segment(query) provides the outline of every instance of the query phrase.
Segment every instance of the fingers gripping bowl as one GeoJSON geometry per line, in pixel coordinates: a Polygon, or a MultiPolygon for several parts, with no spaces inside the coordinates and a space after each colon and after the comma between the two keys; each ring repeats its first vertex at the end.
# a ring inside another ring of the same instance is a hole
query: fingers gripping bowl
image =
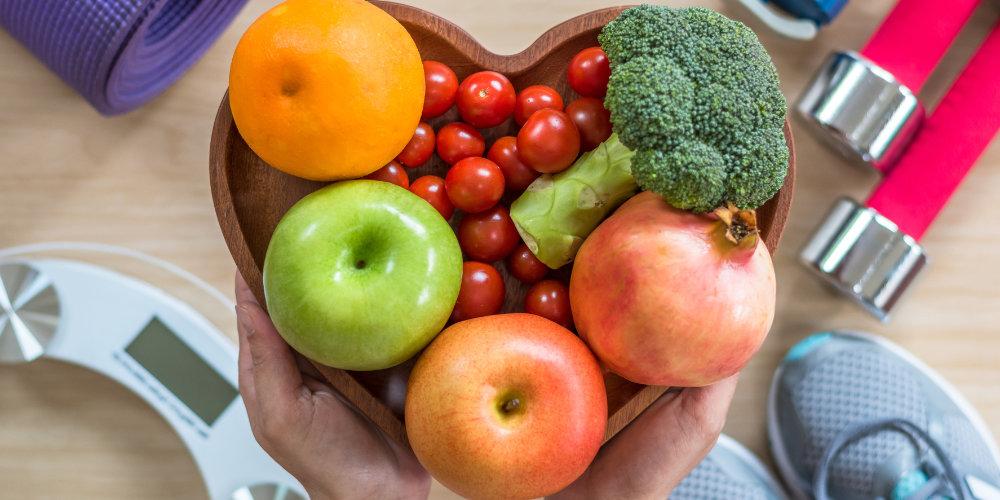
{"type": "MultiPolygon", "coordinates": [[[[213,130],[210,161],[210,180],[218,218],[228,246],[239,269],[258,298],[264,302],[262,274],[268,245],[281,218],[302,198],[324,187],[327,183],[302,179],[271,168],[248,145],[235,126],[228,98],[223,98],[213,130]]],[[[567,80],[566,64],[583,49],[596,46],[600,29],[618,16],[622,9],[614,8],[595,11],[564,22],[548,31],[521,53],[505,56],[491,53],[460,28],[437,16],[409,6],[385,2],[373,2],[400,22],[413,38],[422,59],[440,61],[454,69],[460,81],[472,73],[489,69],[505,75],[517,90],[538,84],[550,86],[564,96],[574,95],[567,80]]],[[[386,370],[372,371],[346,371],[319,365],[319,369],[340,392],[389,436],[402,443],[408,442],[402,416],[406,382],[413,361],[386,370]]],[[[637,384],[606,371],[603,375],[607,401],[607,422],[604,439],[608,439],[623,428],[667,388],[637,384]]],[[[790,154],[787,176],[781,189],[757,211],[757,221],[763,243],[773,253],[779,242],[790,208],[794,178],[794,154],[790,129],[786,123],[784,131],[790,154]]],[[[504,312],[520,311],[529,287],[510,276],[507,267],[500,265],[498,270],[505,279],[504,312]]],[[[481,130],[487,145],[504,136],[517,136],[518,126],[513,119],[498,126],[481,130]]],[[[450,166],[434,155],[425,165],[410,171],[410,177],[416,179],[427,173],[444,177],[450,166]]],[[[436,131],[443,125],[460,119],[458,110],[453,108],[445,114],[428,121],[436,131]]]]}

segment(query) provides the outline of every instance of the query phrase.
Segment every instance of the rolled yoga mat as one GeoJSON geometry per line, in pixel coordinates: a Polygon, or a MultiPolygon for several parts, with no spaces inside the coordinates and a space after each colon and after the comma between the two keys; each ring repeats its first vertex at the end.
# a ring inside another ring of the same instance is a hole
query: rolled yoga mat
{"type": "Polygon", "coordinates": [[[130,111],[161,93],[185,72],[204,52],[232,20],[246,0],[0,0],[0,25],[24,45],[103,114],[112,115],[130,111]]]}

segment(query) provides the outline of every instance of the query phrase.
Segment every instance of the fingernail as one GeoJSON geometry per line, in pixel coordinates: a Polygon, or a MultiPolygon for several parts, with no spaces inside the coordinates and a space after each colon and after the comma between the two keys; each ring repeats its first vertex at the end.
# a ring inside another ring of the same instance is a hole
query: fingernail
{"type": "Polygon", "coordinates": [[[251,313],[249,308],[245,305],[237,305],[237,317],[242,330],[249,339],[255,332],[250,316],[251,313]]]}

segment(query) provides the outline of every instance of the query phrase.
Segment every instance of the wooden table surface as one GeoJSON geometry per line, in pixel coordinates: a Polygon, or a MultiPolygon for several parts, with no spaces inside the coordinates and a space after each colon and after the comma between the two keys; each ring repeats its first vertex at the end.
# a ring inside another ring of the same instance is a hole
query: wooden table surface
{"type": "MultiPolygon", "coordinates": [[[[137,112],[111,119],[102,118],[4,31],[0,36],[0,247],[55,240],[72,240],[110,243],[137,249],[179,264],[231,295],[234,268],[216,223],[209,191],[207,161],[210,130],[217,104],[225,89],[230,56],[243,29],[276,0],[251,0],[231,28],[176,86],[137,112]]],[[[1000,148],[996,140],[923,241],[932,261],[889,325],[881,325],[844,300],[834,296],[797,264],[796,252],[835,198],[845,193],[861,199],[876,181],[875,174],[850,166],[817,143],[794,121],[799,162],[796,198],[781,250],[776,257],[779,292],[777,318],[768,340],[743,374],[725,432],[760,454],[766,454],[765,403],[770,376],[788,347],[811,332],[835,328],[874,331],[904,345],[955,384],[981,412],[995,435],[1000,434],[1000,269],[993,260],[1000,254],[1000,228],[988,206],[1000,190],[1000,148]]],[[[27,498],[203,498],[205,494],[196,466],[168,425],[129,391],[106,379],[73,366],[43,360],[30,365],[0,367],[0,480],[4,492],[27,498]]],[[[423,0],[415,4],[454,20],[496,52],[509,53],[522,49],[551,25],[580,13],[615,3],[607,0],[473,1],[423,0]]],[[[779,38],[750,20],[773,55],[790,102],[794,100],[824,56],[834,48],[859,48],[891,6],[891,0],[856,0],[815,40],[803,43],[779,38]]],[[[985,2],[924,91],[924,102],[935,103],[998,16],[997,4],[985,2]]],[[[89,259],[135,273],[194,303],[208,303],[175,279],[115,259],[89,259]]],[[[717,0],[673,3],[711,6],[745,21],[748,16],[732,3],[717,0]]],[[[207,307],[204,312],[234,336],[232,311],[207,307]]],[[[436,485],[433,497],[451,496],[436,485]]]]}

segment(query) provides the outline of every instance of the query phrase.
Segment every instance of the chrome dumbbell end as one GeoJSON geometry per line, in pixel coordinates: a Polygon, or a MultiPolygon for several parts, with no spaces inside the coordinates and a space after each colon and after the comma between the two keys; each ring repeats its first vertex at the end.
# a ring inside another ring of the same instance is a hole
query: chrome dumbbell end
{"type": "Polygon", "coordinates": [[[927,256],[922,246],[913,238],[900,230],[897,225],[873,209],[846,198],[837,201],[800,253],[802,263],[842,293],[852,298],[881,321],[887,321],[891,311],[909,286],[916,278],[927,262],[927,256]]]}
{"type": "Polygon", "coordinates": [[[914,93],[884,69],[856,52],[835,52],[829,56],[800,97],[796,107],[798,113],[811,127],[816,135],[850,159],[881,171],[886,171],[909,143],[924,118],[924,110],[914,93]]]}

